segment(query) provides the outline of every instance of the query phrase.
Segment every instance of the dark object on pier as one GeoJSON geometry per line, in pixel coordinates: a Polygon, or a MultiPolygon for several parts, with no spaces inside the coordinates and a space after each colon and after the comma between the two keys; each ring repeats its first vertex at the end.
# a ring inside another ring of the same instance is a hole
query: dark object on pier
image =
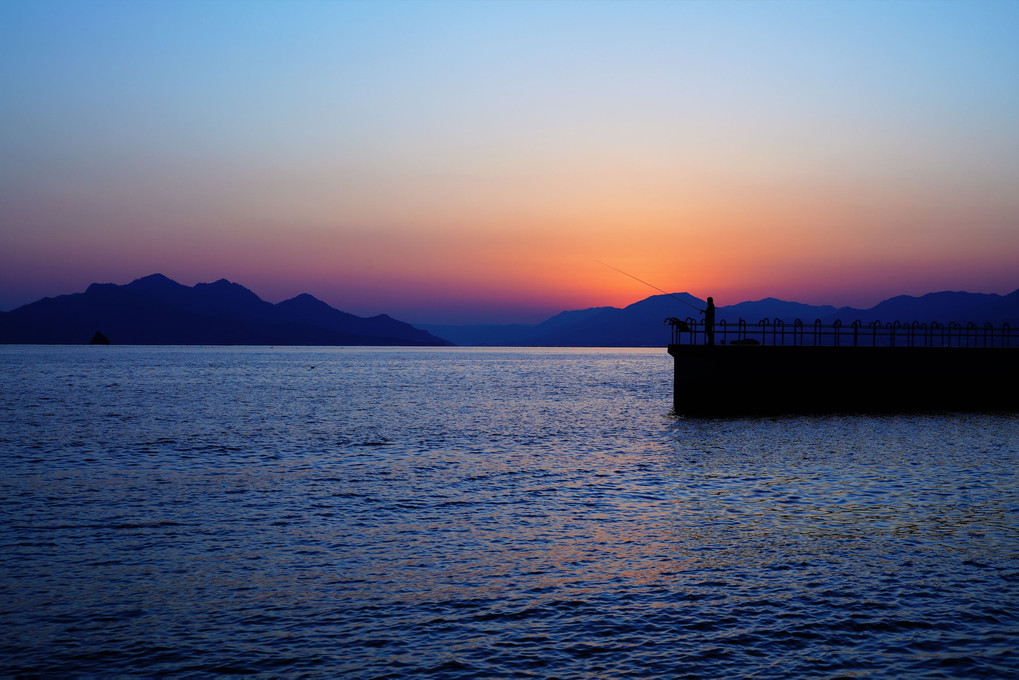
{"type": "Polygon", "coordinates": [[[99,331],[96,331],[89,343],[91,345],[110,345],[110,341],[104,334],[99,331]]]}
{"type": "Polygon", "coordinates": [[[673,326],[673,335],[684,332],[688,333],[692,332],[692,329],[686,322],[675,317],[670,317],[665,320],[665,324],[673,326]]]}
{"type": "Polygon", "coordinates": [[[815,323],[809,331],[798,321],[788,327],[765,320],[757,324],[717,325],[714,332],[722,344],[704,345],[704,329],[694,320],[687,320],[690,332],[675,332],[668,350],[674,359],[674,406],[677,413],[686,415],[723,416],[810,413],[880,413],[950,411],[1019,411],[1019,334],[1008,326],[910,323],[830,324],[815,323]]]}

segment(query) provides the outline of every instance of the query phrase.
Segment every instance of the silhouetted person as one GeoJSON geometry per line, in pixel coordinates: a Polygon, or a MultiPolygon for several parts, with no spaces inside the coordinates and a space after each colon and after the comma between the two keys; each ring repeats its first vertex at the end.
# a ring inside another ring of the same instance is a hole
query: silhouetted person
{"type": "Polygon", "coordinates": [[[715,308],[712,297],[707,297],[707,306],[705,310],[701,310],[701,313],[705,315],[704,324],[705,322],[706,345],[714,345],[715,308]]]}

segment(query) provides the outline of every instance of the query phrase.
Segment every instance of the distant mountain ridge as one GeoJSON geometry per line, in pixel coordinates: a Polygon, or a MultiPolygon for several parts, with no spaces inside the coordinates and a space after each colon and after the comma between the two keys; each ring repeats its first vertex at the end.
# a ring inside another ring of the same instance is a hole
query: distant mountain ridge
{"type": "MultiPolygon", "coordinates": [[[[666,345],[670,336],[663,322],[668,317],[703,319],[698,310],[705,308],[706,302],[687,293],[677,293],[673,295],[655,295],[623,308],[604,307],[564,312],[536,325],[486,325],[462,326],[421,324],[424,328],[459,345],[500,346],[640,346],[653,347],[666,345]]],[[[736,324],[741,318],[752,325],[763,319],[791,324],[797,319],[808,325],[819,319],[826,325],[839,318],[844,324],[859,320],[864,323],[901,321],[908,323],[914,321],[948,323],[953,322],[1019,326],[1019,289],[1007,295],[945,291],[920,296],[899,296],[888,299],[869,309],[802,304],[769,297],[716,308],[716,321],[736,324]]]]}
{"type": "MultiPolygon", "coordinates": [[[[453,344],[470,346],[655,347],[667,345],[670,335],[665,319],[671,317],[699,319],[706,302],[687,293],[655,295],[622,308],[602,307],[563,311],[538,324],[480,325],[411,325],[384,315],[366,318],[343,312],[306,293],[276,304],[266,302],[244,286],[222,279],[189,287],[156,273],[124,285],[92,283],[85,292],[43,299],[0,314],[0,343],[53,344],[85,344],[99,332],[115,344],[160,344],[378,346],[393,345],[441,346],[453,344]]],[[[792,302],[771,298],[717,307],[716,320],[735,324],[741,319],[752,325],[765,318],[791,324],[798,318],[805,324],[858,321],[967,323],[1019,326],[1019,289],[1006,295],[945,291],[919,296],[894,296],[867,310],[792,302]]]]}
{"type": "Polygon", "coordinates": [[[160,274],[152,274],[125,285],[109,284],[92,284],[82,293],[46,298],[0,314],[0,343],[53,344],[84,344],[98,331],[117,344],[300,345],[396,345],[439,346],[451,343],[413,326],[385,315],[365,318],[342,312],[306,293],[274,305],[265,301],[244,286],[222,279],[189,287],[160,274]]]}

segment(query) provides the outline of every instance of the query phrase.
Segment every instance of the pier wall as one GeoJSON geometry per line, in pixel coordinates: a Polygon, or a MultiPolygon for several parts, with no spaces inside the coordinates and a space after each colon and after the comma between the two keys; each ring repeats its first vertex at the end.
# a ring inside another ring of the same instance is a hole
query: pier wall
{"type": "Polygon", "coordinates": [[[971,411],[1019,411],[1019,348],[865,347],[730,345],[711,346],[670,344],[668,351],[674,358],[674,405],[677,413],[693,415],[725,415],[836,412],[971,411]]]}

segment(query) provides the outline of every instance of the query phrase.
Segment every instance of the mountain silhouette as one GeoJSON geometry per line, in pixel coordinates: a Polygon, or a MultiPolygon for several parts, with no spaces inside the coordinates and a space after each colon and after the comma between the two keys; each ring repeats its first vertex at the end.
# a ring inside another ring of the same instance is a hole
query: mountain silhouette
{"type": "Polygon", "coordinates": [[[930,293],[920,297],[906,296],[897,296],[884,301],[872,308],[858,312],[857,317],[863,322],[905,320],[936,321],[942,323],[956,322],[961,323],[972,321],[981,324],[988,322],[997,325],[1008,323],[1012,326],[1019,325],[1019,289],[1007,295],[984,294],[950,291],[930,293]]]}
{"type": "MultiPolygon", "coordinates": [[[[340,311],[306,293],[276,304],[266,302],[244,286],[224,279],[188,287],[161,274],[152,274],[126,284],[92,284],[84,292],[39,300],[0,315],[0,343],[85,344],[99,334],[114,344],[348,345],[491,346],[661,347],[669,342],[669,331],[663,321],[670,317],[700,321],[705,302],[689,294],[655,295],[622,308],[602,307],[564,311],[538,324],[422,325],[416,327],[384,314],[367,318],[340,311]]],[[[1019,326],[1019,289],[1007,295],[945,291],[919,296],[896,296],[867,309],[805,304],[770,298],[716,307],[716,321],[735,325],[742,319],[752,325],[763,319],[793,324],[797,318],[807,325],[819,320],[826,324],[838,319],[847,324],[854,321],[968,323],[1019,326]]]]}
{"type": "Polygon", "coordinates": [[[364,318],[341,312],[306,293],[277,304],[266,302],[244,286],[223,279],[190,287],[180,284],[161,274],[152,274],[125,285],[92,284],[84,292],[39,300],[0,315],[0,343],[83,344],[99,332],[115,344],[312,345],[396,345],[439,346],[451,343],[386,315],[364,318]]]}
{"type": "MultiPolygon", "coordinates": [[[[623,308],[603,307],[563,312],[535,325],[421,325],[426,329],[459,345],[500,346],[582,346],[593,347],[634,346],[654,347],[668,344],[669,330],[663,327],[664,318],[673,317],[700,321],[704,318],[697,310],[705,308],[706,302],[685,292],[672,295],[655,295],[623,308]]],[[[920,297],[900,296],[888,299],[869,309],[804,304],[771,298],[716,307],[716,322],[734,325],[742,319],[751,325],[765,319],[792,324],[798,319],[808,326],[818,319],[827,324],[837,319],[848,324],[854,321],[909,322],[968,323],[1019,326],[1019,289],[1007,295],[954,292],[931,293],[920,297]]]]}

